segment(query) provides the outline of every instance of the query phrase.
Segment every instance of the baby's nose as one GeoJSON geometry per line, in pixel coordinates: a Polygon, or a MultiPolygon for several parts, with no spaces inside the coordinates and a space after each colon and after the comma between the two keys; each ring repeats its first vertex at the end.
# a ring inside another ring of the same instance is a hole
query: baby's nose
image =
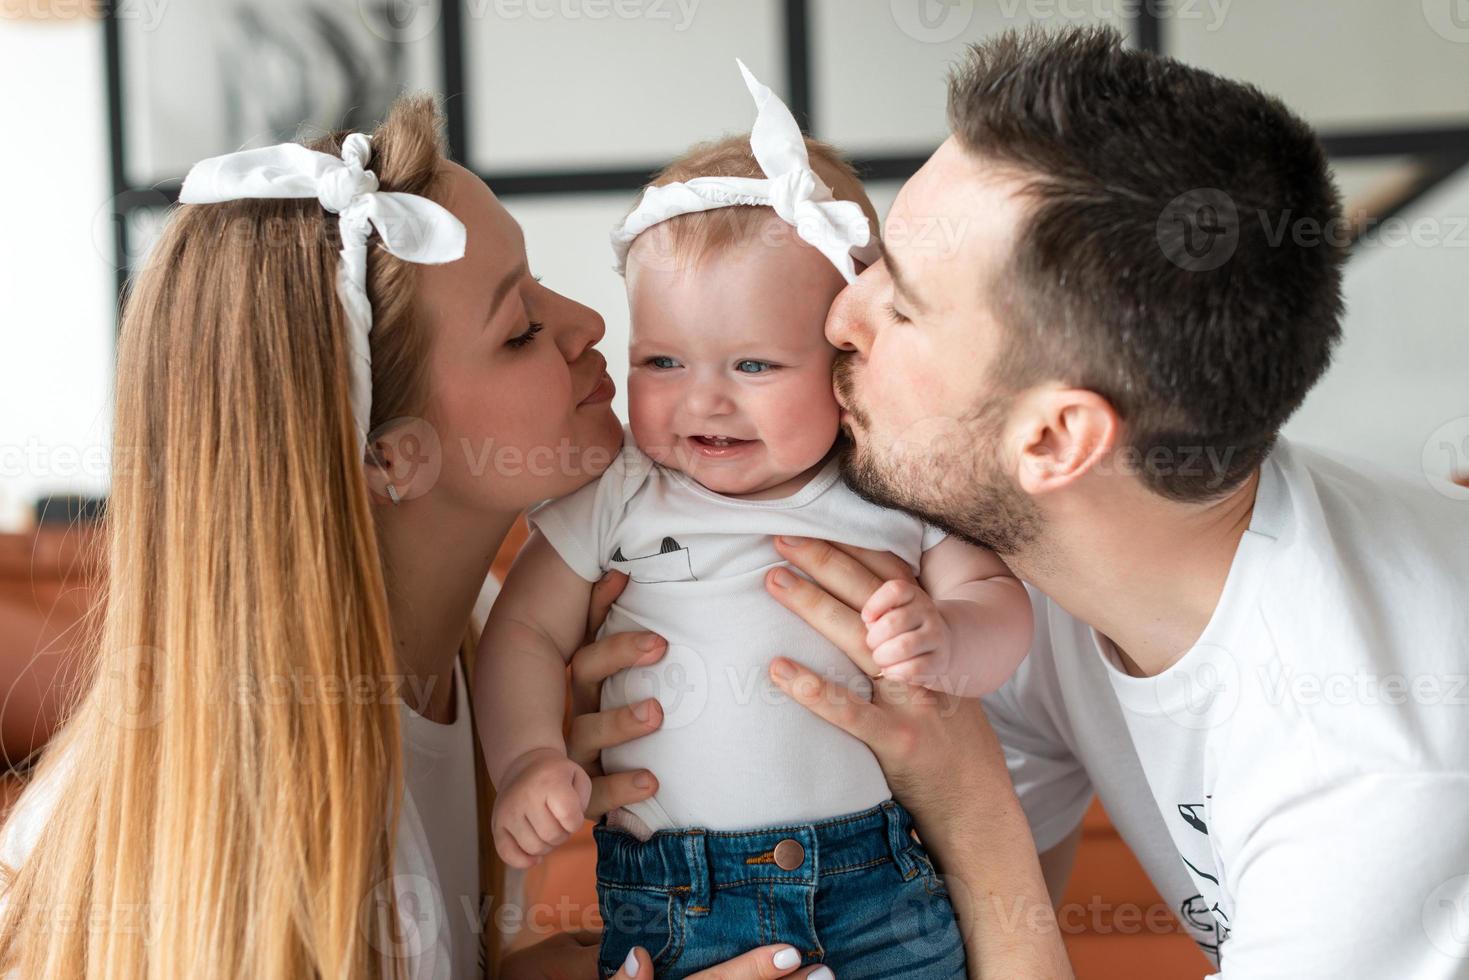
{"type": "Polygon", "coordinates": [[[686,398],[686,407],[689,413],[696,417],[713,417],[731,414],[735,407],[734,400],[717,386],[697,385],[692,387],[686,398]]]}

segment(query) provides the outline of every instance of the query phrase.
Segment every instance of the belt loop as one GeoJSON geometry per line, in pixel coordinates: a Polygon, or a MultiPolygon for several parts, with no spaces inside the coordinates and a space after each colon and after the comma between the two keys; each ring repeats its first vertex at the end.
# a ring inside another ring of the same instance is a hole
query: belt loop
{"type": "Polygon", "coordinates": [[[900,805],[895,800],[888,800],[881,804],[885,820],[887,840],[891,854],[896,866],[905,880],[912,880],[921,870],[918,863],[912,854],[913,839],[910,833],[911,825],[900,805]]]}
{"type": "Polygon", "coordinates": [[[708,863],[706,834],[701,830],[684,832],[683,839],[686,860],[689,872],[690,894],[686,914],[693,916],[708,916],[712,905],[708,863]]]}

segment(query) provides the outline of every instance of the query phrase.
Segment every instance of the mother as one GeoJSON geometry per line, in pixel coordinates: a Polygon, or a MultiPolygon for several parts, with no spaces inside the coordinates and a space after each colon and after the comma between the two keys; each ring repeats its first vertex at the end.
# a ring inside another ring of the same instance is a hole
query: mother
{"type": "MultiPolygon", "coordinates": [[[[493,911],[481,899],[503,894],[487,837],[488,797],[466,699],[471,610],[492,558],[521,510],[593,480],[621,439],[605,388],[599,316],[543,286],[528,272],[520,229],[479,179],[443,158],[438,115],[429,99],[402,99],[373,137],[372,169],[383,188],[437,199],[467,227],[465,258],[442,266],[414,266],[372,247],[367,278],[372,308],[372,449],[363,460],[350,415],[344,316],[335,292],[336,222],[314,199],[249,201],[181,207],[157,245],[131,297],[120,337],[107,599],[91,682],[5,829],[2,855],[10,871],[0,932],[0,965],[20,976],[347,977],[594,976],[595,948],[555,938],[497,965],[493,911]]],[[[943,861],[953,819],[928,802],[962,782],[966,711],[951,717],[911,700],[881,708],[922,752],[879,750],[943,861]]],[[[601,747],[656,728],[656,708],[644,714],[585,715],[574,728],[574,753],[590,762],[601,747]]],[[[574,666],[586,688],[648,652],[633,633],[584,648],[574,666]]],[[[650,773],[598,777],[591,815],[654,792],[650,773]]],[[[778,946],[732,961],[721,977],[789,975],[778,946]]],[[[628,975],[651,975],[645,957],[624,967],[628,975]]],[[[336,156],[342,133],[312,146],[336,156]]]]}

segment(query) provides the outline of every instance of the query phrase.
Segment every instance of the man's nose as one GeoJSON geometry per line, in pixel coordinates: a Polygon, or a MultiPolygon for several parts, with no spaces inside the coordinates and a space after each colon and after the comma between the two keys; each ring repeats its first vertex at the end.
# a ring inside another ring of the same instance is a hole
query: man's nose
{"type": "Polygon", "coordinates": [[[875,299],[875,290],[860,277],[856,282],[849,285],[840,292],[829,311],[825,326],[825,333],[829,343],[841,350],[856,353],[865,357],[871,346],[871,314],[870,305],[875,299]]]}

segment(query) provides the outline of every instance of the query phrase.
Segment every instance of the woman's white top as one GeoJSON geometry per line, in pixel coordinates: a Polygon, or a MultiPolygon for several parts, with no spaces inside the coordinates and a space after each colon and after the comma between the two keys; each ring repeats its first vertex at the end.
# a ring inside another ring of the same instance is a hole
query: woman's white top
{"type": "MultiPolygon", "coordinates": [[[[476,787],[469,699],[457,657],[454,672],[454,718],[448,725],[427,720],[404,705],[401,709],[405,775],[404,809],[398,828],[394,874],[390,883],[397,896],[400,923],[394,946],[379,950],[387,957],[403,957],[411,980],[441,980],[484,977],[481,941],[488,923],[480,893],[476,787]]],[[[45,778],[29,785],[0,831],[0,859],[14,869],[23,863],[61,797],[69,767],[66,759],[45,778]]],[[[0,893],[0,910],[6,898],[0,893]]]]}
{"type": "Polygon", "coordinates": [[[608,615],[602,634],[651,629],[669,641],[668,653],[655,665],[624,671],[605,682],[600,700],[604,710],[657,697],[666,717],[659,731],[603,752],[603,767],[610,772],[648,767],[660,781],[657,796],[608,819],[637,833],[688,825],[725,830],[813,821],[865,809],[891,797],[877,760],[866,746],[787,698],[767,677],[770,660],[784,654],[870,698],[871,682],[842,651],[767,594],[763,576],[773,566],[784,564],[772,542],[777,534],[820,538],[898,554],[917,572],[923,552],[943,539],[943,533],[900,511],[881,508],[858,497],[842,480],[835,459],[794,495],[778,500],[749,500],[716,494],[681,472],[660,466],[636,448],[627,432],[623,449],[599,480],[532,511],[529,518],[577,575],[593,582],[609,569],[627,572],[632,578],[608,615]]]}

